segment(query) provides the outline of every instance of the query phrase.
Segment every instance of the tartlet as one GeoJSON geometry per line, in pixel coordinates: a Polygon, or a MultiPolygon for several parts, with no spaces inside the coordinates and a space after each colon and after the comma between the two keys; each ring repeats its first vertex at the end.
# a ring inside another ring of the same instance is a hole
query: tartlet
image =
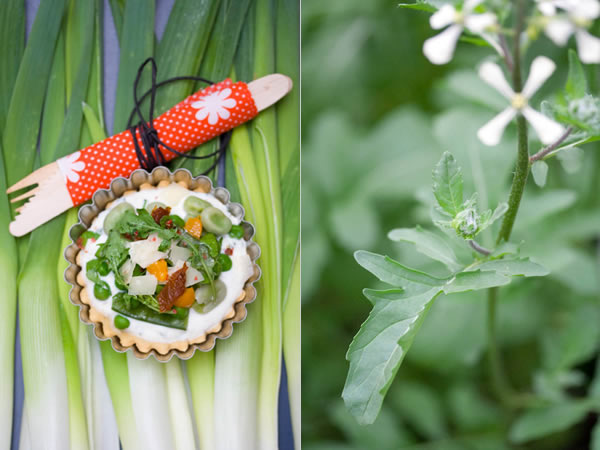
{"type": "Polygon", "coordinates": [[[246,318],[246,304],[254,300],[256,292],[252,284],[260,277],[260,270],[256,263],[260,250],[252,240],[254,229],[248,222],[243,221],[244,211],[240,204],[229,202],[229,192],[223,188],[214,188],[207,177],[192,177],[189,171],[180,169],[172,173],[160,166],[150,173],[138,169],[128,178],[114,179],[109,190],[99,190],[94,194],[91,205],[84,205],[79,212],[80,222],[72,227],[70,234],[73,242],[65,251],[65,256],[70,263],[64,277],[72,286],[70,300],[80,307],[80,320],[93,325],[98,339],[111,339],[113,348],[118,351],[132,350],[136,358],[145,359],[152,353],[158,361],[168,361],[174,354],[183,359],[190,358],[196,349],[207,351],[214,347],[216,338],[227,338],[232,332],[232,324],[246,318]]]}

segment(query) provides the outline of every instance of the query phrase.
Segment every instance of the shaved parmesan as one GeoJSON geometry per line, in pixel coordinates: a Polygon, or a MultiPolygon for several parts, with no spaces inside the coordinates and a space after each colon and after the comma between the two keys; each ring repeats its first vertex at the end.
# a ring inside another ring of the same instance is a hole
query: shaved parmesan
{"type": "Polygon", "coordinates": [[[144,275],[142,276],[138,276],[132,277],[129,286],[128,293],[131,295],[153,295],[155,292],[157,284],[157,279],[152,275],[144,275]]]}
{"type": "Polygon", "coordinates": [[[125,283],[125,284],[129,284],[131,280],[135,267],[135,263],[130,259],[127,259],[125,263],[123,263],[123,264],[119,270],[122,276],[125,283]]]}
{"type": "Polygon", "coordinates": [[[194,268],[188,266],[188,268],[186,272],[186,282],[185,286],[188,287],[204,280],[204,277],[202,273],[194,268]]]}
{"type": "Polygon", "coordinates": [[[158,196],[158,200],[168,205],[176,205],[185,197],[190,194],[189,190],[175,183],[168,185],[158,196]]]}
{"type": "Polygon", "coordinates": [[[191,252],[189,249],[178,246],[172,246],[170,251],[170,255],[169,257],[175,264],[179,261],[186,261],[190,258],[191,254],[191,252]]]}
{"type": "Polygon", "coordinates": [[[158,249],[163,240],[155,234],[150,234],[147,239],[132,242],[129,251],[132,262],[138,264],[143,268],[145,268],[160,259],[164,259],[168,256],[166,253],[158,251],[158,249]]]}

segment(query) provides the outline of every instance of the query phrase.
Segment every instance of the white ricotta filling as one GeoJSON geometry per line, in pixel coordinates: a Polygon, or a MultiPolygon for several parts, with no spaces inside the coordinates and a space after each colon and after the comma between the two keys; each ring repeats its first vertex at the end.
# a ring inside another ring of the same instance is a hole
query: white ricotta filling
{"type": "MultiPolygon", "coordinates": [[[[221,252],[232,248],[232,268],[228,271],[221,274],[219,278],[227,288],[226,296],[220,304],[207,313],[199,313],[190,308],[187,330],[181,330],[145,322],[128,317],[131,325],[124,331],[149,341],[166,343],[195,338],[205,333],[220,322],[242,292],[245,282],[253,273],[252,261],[247,253],[247,242],[243,239],[235,239],[227,235],[223,237],[221,252]]],[[[99,300],[94,296],[93,287],[94,283],[85,277],[85,269],[87,262],[96,258],[95,254],[98,249],[98,245],[106,241],[107,236],[103,231],[103,223],[109,211],[118,204],[126,201],[137,209],[151,202],[161,202],[172,208],[170,212],[183,218],[187,215],[182,205],[188,196],[195,196],[210,203],[215,207],[219,209],[236,225],[241,224],[241,218],[235,217],[227,211],[227,207],[212,195],[189,191],[176,184],[172,184],[166,187],[143,190],[115,200],[111,207],[99,214],[92,223],[89,229],[101,235],[96,242],[89,238],[85,247],[81,252],[81,261],[87,292],[91,303],[94,308],[112,321],[118,313],[112,310],[112,295],[106,300],[99,300]]],[[[115,284],[113,272],[101,278],[108,283],[113,295],[120,291],[115,284]]]]}

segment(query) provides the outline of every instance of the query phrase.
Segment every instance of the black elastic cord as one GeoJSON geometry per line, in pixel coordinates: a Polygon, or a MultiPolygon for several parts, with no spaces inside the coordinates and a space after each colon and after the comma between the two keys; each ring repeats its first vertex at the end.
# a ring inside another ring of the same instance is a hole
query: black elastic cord
{"type": "Polygon", "coordinates": [[[215,83],[201,77],[181,76],[172,78],[156,83],[157,67],[154,58],[150,57],[143,62],[138,70],[133,89],[134,107],[129,118],[127,128],[131,133],[137,157],[142,168],[149,171],[156,167],[167,163],[160,147],[162,147],[176,155],[192,159],[206,159],[214,157],[216,161],[202,174],[209,174],[225,156],[226,150],[231,138],[232,130],[225,132],[219,137],[220,143],[217,150],[209,154],[196,156],[173,149],[160,140],[153,123],[155,99],[158,88],[172,82],[185,80],[192,81],[199,81],[211,85],[215,83]],[[151,63],[152,73],[152,81],[151,88],[138,99],[137,88],[145,67],[149,63],[151,63]],[[149,122],[144,118],[141,109],[141,104],[150,94],[149,122]],[[131,126],[136,114],[139,119],[139,124],[131,126]],[[136,137],[138,132],[144,149],[141,148],[136,137]]]}

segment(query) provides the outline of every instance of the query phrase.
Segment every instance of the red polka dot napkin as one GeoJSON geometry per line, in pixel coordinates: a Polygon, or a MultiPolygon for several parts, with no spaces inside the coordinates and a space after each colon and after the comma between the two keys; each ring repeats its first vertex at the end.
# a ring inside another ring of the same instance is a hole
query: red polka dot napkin
{"type": "MultiPolygon", "coordinates": [[[[224,81],[210,86],[190,96],[154,120],[154,125],[159,137],[166,145],[180,152],[186,152],[251,119],[257,115],[258,111],[247,85],[242,82],[233,83],[229,78],[224,81]]],[[[89,200],[97,189],[108,188],[112,179],[119,177],[126,177],[140,167],[136,154],[131,132],[127,130],[58,160],[58,164],[74,206],[89,200]]],[[[176,157],[176,155],[164,149],[163,153],[167,161],[176,157]]],[[[143,144],[137,132],[138,145],[143,149],[143,144]]]]}

